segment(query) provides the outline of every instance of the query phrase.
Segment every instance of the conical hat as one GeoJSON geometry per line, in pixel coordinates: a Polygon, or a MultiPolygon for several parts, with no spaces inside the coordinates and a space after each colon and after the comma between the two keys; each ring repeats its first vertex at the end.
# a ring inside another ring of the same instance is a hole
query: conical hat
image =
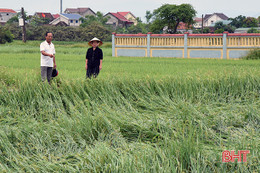
{"type": "Polygon", "coordinates": [[[91,42],[95,41],[99,42],[99,46],[101,46],[103,43],[101,40],[95,37],[94,39],[93,37],[93,39],[89,41],[88,45],[91,46],[92,46],[91,43],[91,42]]]}

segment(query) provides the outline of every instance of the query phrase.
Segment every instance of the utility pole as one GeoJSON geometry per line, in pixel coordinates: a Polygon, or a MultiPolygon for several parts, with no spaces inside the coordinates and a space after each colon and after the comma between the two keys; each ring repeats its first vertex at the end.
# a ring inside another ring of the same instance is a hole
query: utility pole
{"type": "Polygon", "coordinates": [[[60,15],[62,12],[62,0],[60,0],[60,15]]]}
{"type": "Polygon", "coordinates": [[[202,13],[202,24],[201,33],[203,33],[204,27],[204,17],[202,13]]]}
{"type": "Polygon", "coordinates": [[[24,9],[22,6],[21,10],[23,23],[22,30],[22,39],[25,44],[26,41],[26,33],[25,20],[25,16],[24,9]]]}

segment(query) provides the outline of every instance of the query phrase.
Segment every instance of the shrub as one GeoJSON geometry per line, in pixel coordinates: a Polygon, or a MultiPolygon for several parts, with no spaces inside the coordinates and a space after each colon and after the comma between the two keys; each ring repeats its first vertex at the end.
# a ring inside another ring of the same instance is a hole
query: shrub
{"type": "Polygon", "coordinates": [[[0,44],[5,44],[6,42],[10,42],[9,43],[13,41],[14,36],[13,35],[10,31],[11,30],[5,29],[7,28],[0,27],[0,44]]]}
{"type": "Polygon", "coordinates": [[[246,56],[242,57],[242,59],[251,60],[253,60],[260,59],[260,49],[253,49],[255,50],[251,50],[246,56]]]}

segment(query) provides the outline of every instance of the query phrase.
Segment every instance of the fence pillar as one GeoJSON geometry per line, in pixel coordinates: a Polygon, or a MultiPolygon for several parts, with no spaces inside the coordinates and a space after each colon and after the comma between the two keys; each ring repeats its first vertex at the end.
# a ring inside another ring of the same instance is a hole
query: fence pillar
{"type": "Polygon", "coordinates": [[[184,34],[184,58],[188,58],[188,34],[190,33],[186,32],[184,34]]]}
{"type": "Polygon", "coordinates": [[[116,33],[112,33],[112,56],[115,57],[115,37],[116,33]]]}
{"type": "Polygon", "coordinates": [[[147,37],[147,57],[151,57],[150,53],[151,47],[151,32],[148,32],[147,37]]]}
{"type": "Polygon", "coordinates": [[[227,38],[228,32],[224,32],[223,35],[223,59],[227,59],[227,38]]]}

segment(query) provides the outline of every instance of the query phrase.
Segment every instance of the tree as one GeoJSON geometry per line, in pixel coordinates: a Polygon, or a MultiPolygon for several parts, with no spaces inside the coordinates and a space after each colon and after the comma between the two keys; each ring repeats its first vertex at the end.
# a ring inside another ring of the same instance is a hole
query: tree
{"type": "Polygon", "coordinates": [[[214,27],[215,33],[224,33],[222,32],[226,31],[230,33],[234,33],[235,29],[235,28],[230,25],[226,25],[222,23],[224,22],[221,21],[214,24],[216,25],[214,27]]]}
{"type": "Polygon", "coordinates": [[[152,20],[153,14],[151,13],[152,12],[147,10],[146,12],[145,19],[146,17],[146,22],[149,23],[150,23],[151,18],[152,20]]]}
{"type": "Polygon", "coordinates": [[[47,24],[51,23],[50,22],[50,19],[48,18],[42,18],[38,16],[33,16],[31,19],[30,24],[31,22],[31,25],[37,26],[41,26],[47,24]]]}
{"type": "Polygon", "coordinates": [[[89,25],[94,22],[101,24],[102,26],[106,26],[107,21],[111,18],[109,16],[105,17],[104,17],[103,13],[102,13],[98,11],[96,15],[97,16],[92,15],[88,15],[84,17],[86,18],[80,17],[82,18],[78,19],[82,21],[82,24],[79,26],[84,27],[85,27],[89,25]]]}
{"type": "Polygon", "coordinates": [[[252,17],[247,17],[244,21],[244,25],[242,26],[247,27],[258,27],[258,22],[256,18],[252,17]]]}
{"type": "MultiPolygon", "coordinates": [[[[151,31],[157,33],[162,31],[164,27],[168,27],[167,32],[170,33],[175,33],[177,32],[177,28],[180,22],[186,23],[188,27],[189,26],[194,23],[193,18],[195,17],[196,13],[195,9],[189,4],[174,5],[168,4],[164,4],[166,5],[163,5],[159,8],[153,11],[153,19],[151,27],[151,31]]],[[[147,14],[149,20],[149,11],[147,14]]]]}
{"type": "Polygon", "coordinates": [[[0,44],[5,44],[6,42],[10,42],[9,43],[13,41],[14,36],[12,36],[14,35],[10,32],[11,31],[6,28],[0,27],[0,44]]]}
{"type": "Polygon", "coordinates": [[[251,28],[246,32],[249,33],[260,33],[260,31],[255,28],[251,28]]]}
{"type": "Polygon", "coordinates": [[[228,19],[232,21],[230,24],[230,25],[235,27],[238,28],[243,27],[244,23],[244,21],[246,18],[246,16],[238,15],[240,16],[238,16],[234,18],[230,18],[228,19]]]}

